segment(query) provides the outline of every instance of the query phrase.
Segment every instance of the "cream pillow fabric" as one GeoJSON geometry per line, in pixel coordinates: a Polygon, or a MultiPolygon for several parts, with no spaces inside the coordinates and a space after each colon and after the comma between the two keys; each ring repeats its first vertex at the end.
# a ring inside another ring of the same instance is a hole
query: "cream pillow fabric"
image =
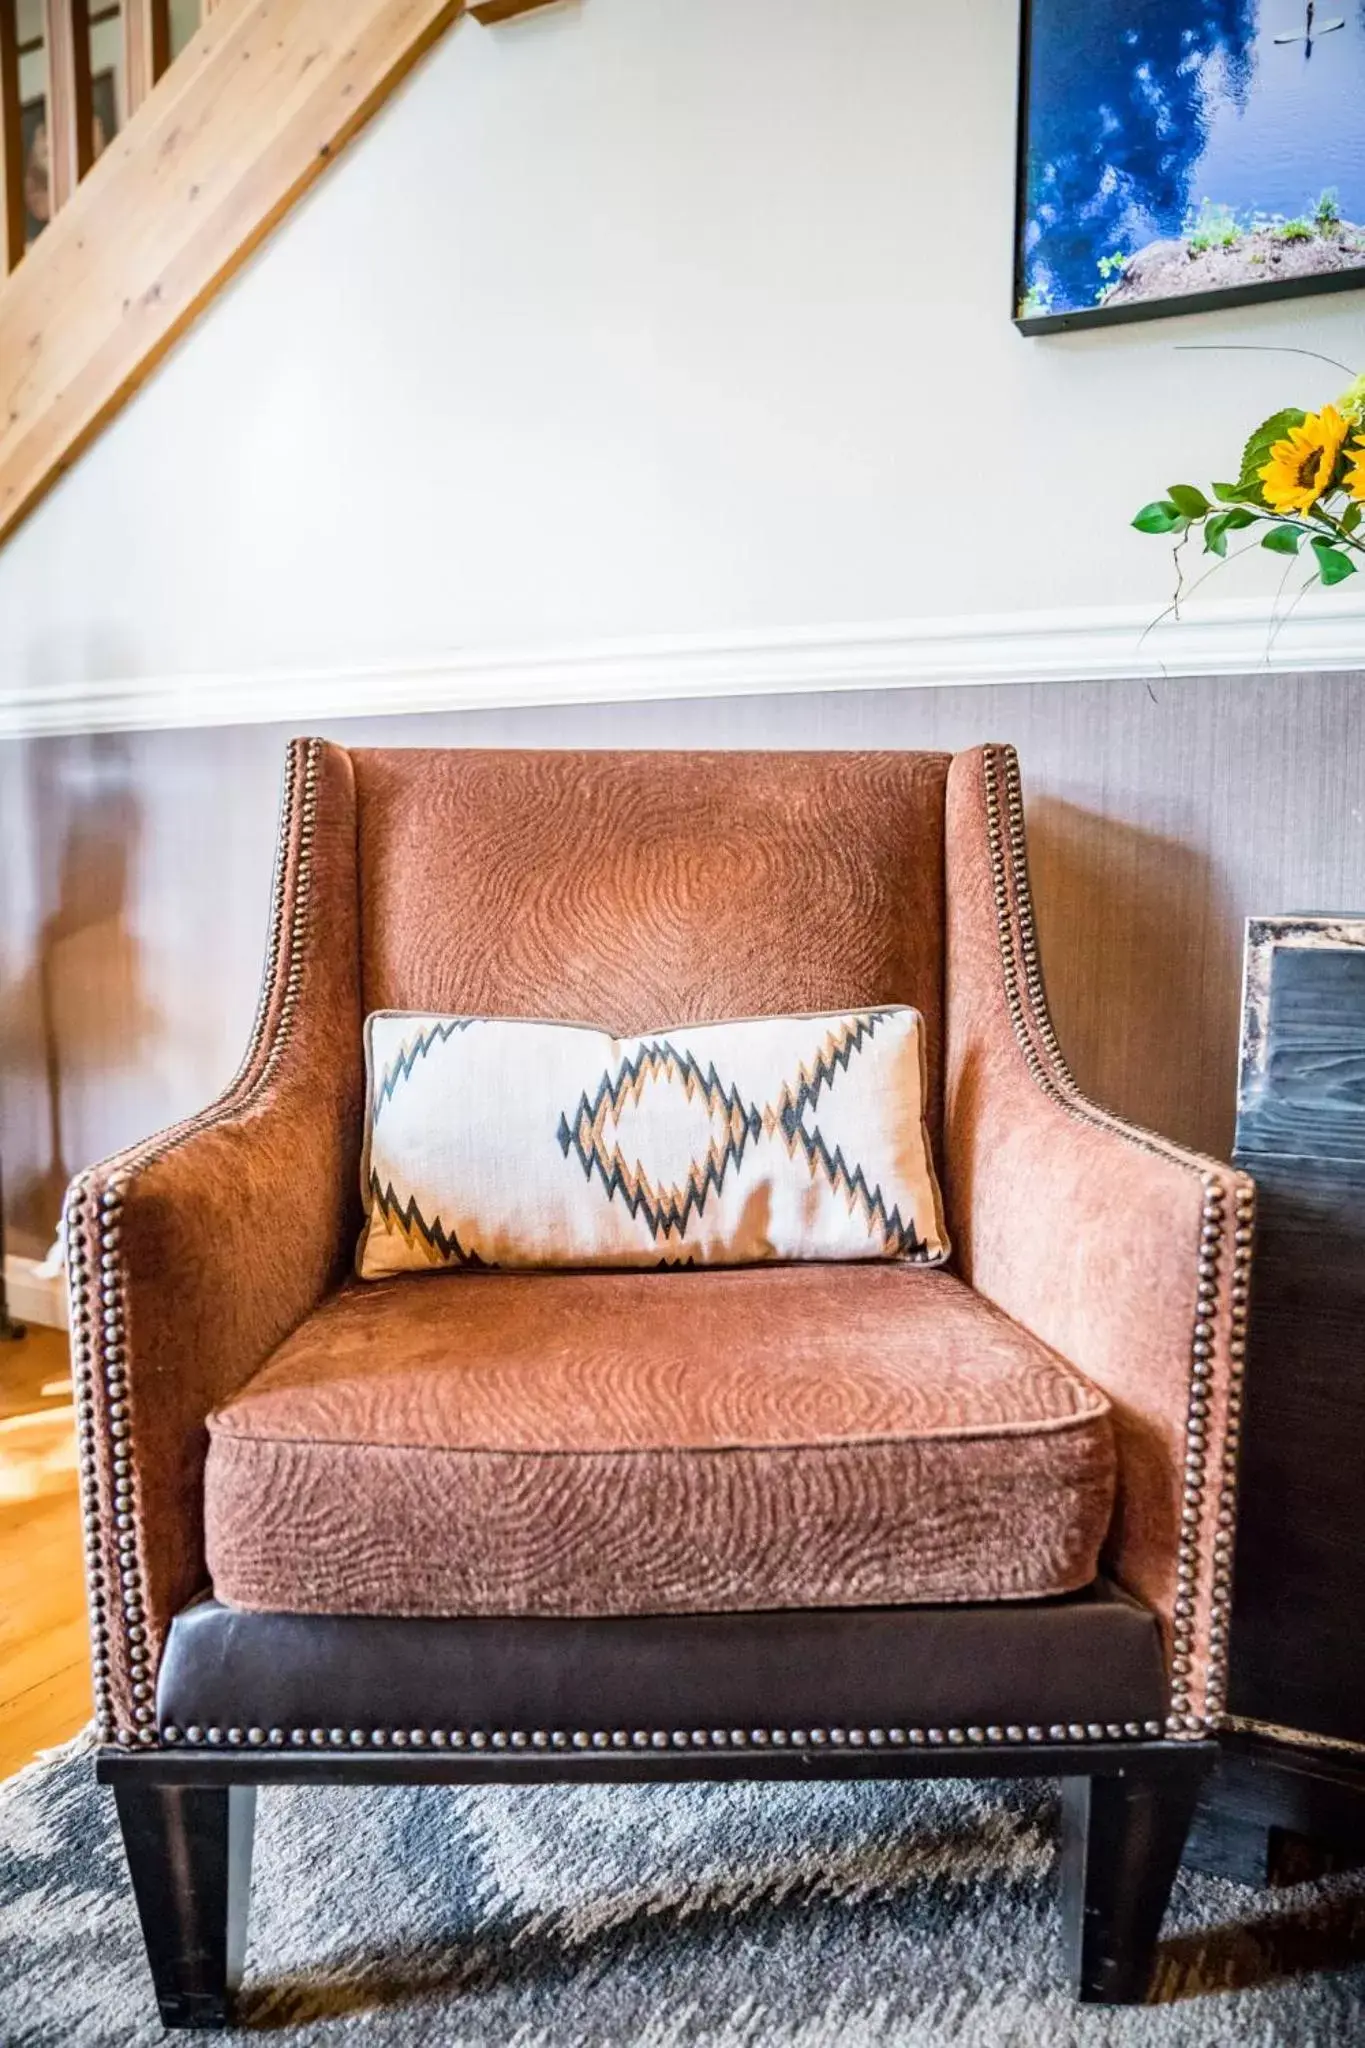
{"type": "Polygon", "coordinates": [[[361,1278],[448,1267],[634,1267],[743,1264],[775,1260],[901,1259],[936,1264],[949,1253],[925,1125],[923,1019],[912,1007],[893,1007],[823,1016],[775,1017],[677,1027],[622,1040],[582,1024],[378,1011],[366,1020],[367,1108],[361,1183],[367,1218],[356,1254],[361,1278]]]}

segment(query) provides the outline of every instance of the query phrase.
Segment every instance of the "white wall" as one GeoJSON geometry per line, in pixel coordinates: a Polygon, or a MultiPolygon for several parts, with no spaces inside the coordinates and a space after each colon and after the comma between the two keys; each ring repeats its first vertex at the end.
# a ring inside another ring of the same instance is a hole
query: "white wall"
{"type": "MultiPolygon", "coordinates": [[[[1129,531],[1131,511],[1174,478],[1226,473],[1248,424],[1291,396],[1316,402],[1344,380],[1295,358],[1176,353],[1177,342],[1295,343],[1365,364],[1362,295],[1027,341],[1009,323],[1017,0],[581,0],[494,31],[467,22],[449,36],[0,555],[0,689],[94,677],[399,661],[474,649],[1088,605],[1161,604],[1170,586],[1166,549],[1129,531]]],[[[1270,561],[1227,575],[1230,596],[1269,586],[1270,561]]]]}
{"type": "MultiPolygon", "coordinates": [[[[1132,509],[1173,478],[1226,471],[1248,423],[1290,394],[1329,396],[1337,377],[1295,358],[1175,354],[1189,340],[1296,342],[1365,363],[1365,296],[1025,342],[1009,323],[1015,0],[585,0],[491,32],[467,23],[446,40],[0,555],[0,695],[94,679],[432,660],[463,650],[813,627],[1064,606],[1161,605],[1167,553],[1128,531],[1132,509]]],[[[1141,1120],[1209,1145],[1227,1142],[1240,918],[1250,909],[1359,907],[1365,859],[1358,678],[1278,678],[1213,684],[1115,683],[514,712],[318,726],[386,744],[963,745],[988,736],[1018,740],[1033,796],[1045,949],[1077,1071],[1141,1120]]],[[[201,1105],[231,1074],[255,1003],[283,733],[262,728],[0,742],[0,1141],[14,1244],[41,1251],[71,1170],[201,1105]]]]}

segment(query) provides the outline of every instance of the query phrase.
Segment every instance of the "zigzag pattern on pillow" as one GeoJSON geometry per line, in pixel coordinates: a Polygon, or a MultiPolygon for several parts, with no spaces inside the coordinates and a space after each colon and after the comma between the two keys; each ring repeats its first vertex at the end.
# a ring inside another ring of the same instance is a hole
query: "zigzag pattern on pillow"
{"type": "Polygon", "coordinates": [[[886,1007],[831,1016],[759,1019],[686,1027],[621,1041],[581,1025],[379,1012],[366,1022],[371,1104],[362,1179],[368,1219],[357,1257],[361,1277],[421,1267],[729,1264],[793,1258],[906,1258],[932,1264],[948,1254],[924,1128],[922,1021],[912,1008],[886,1007]]]}

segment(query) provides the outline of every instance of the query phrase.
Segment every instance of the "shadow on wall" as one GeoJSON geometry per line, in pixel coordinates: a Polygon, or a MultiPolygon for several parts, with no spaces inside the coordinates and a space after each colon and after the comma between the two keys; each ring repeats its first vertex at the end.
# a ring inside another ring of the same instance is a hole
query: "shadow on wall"
{"type": "Polygon", "coordinates": [[[0,986],[0,1071],[12,1103],[42,1103],[47,1127],[19,1133],[17,1114],[6,1153],[6,1202],[17,1239],[47,1245],[73,1165],[68,1149],[72,1098],[133,1066],[144,1043],[158,1029],[158,1014],[145,997],[140,945],[129,929],[129,911],[141,829],[141,810],[133,786],[127,742],[107,734],[73,742],[34,741],[26,750],[20,791],[27,814],[28,880],[11,927],[16,972],[0,986]]]}
{"type": "Polygon", "coordinates": [[[1145,1127],[1224,1158],[1231,1144],[1235,1107],[1242,931],[1233,897],[1215,863],[1198,847],[1044,796],[1028,806],[1028,839],[1041,951],[1057,1034],[1080,1087],[1102,1105],[1145,1127]]]}

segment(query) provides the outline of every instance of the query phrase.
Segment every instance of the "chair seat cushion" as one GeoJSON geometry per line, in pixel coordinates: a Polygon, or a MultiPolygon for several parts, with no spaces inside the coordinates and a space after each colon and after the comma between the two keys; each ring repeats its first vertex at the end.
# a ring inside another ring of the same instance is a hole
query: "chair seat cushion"
{"type": "Polygon", "coordinates": [[[790,1268],[643,1274],[455,1275],[346,1286],[308,1318],[236,1397],[210,1418],[205,1500],[207,1560],[218,1599],[242,1607],[283,1612],[430,1616],[654,1614],[1036,1598],[1073,1591],[1092,1580],[1113,1507],[1115,1460],[1109,1404],[1098,1390],[951,1274],[904,1266],[790,1268]]]}

